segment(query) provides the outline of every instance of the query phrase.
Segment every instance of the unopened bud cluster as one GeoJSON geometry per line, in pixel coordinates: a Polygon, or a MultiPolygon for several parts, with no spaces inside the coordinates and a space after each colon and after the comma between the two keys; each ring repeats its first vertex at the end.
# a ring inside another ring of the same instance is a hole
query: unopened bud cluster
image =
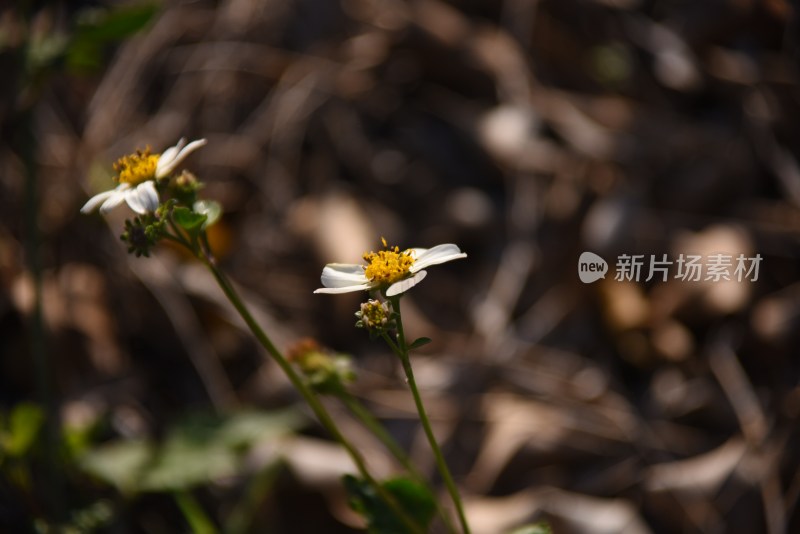
{"type": "Polygon", "coordinates": [[[355,314],[357,318],[356,327],[363,328],[373,331],[382,331],[391,328],[391,312],[388,303],[373,299],[371,299],[366,302],[362,303],[359,310],[355,314]]]}

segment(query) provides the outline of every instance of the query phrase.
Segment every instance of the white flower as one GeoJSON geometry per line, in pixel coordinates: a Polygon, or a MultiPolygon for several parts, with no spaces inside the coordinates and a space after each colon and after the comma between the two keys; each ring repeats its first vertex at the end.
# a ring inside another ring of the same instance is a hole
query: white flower
{"type": "Polygon", "coordinates": [[[127,203],[132,210],[139,214],[155,211],[159,205],[160,201],[154,181],[169,176],[182,161],[190,154],[207,143],[205,139],[196,140],[186,145],[186,138],[181,138],[176,145],[167,149],[161,154],[151,154],[149,148],[121,158],[113,165],[118,174],[116,180],[120,184],[112,190],[102,192],[89,199],[81,209],[82,214],[94,211],[99,206],[101,213],[106,213],[123,202],[127,203]]]}
{"type": "Polygon", "coordinates": [[[132,188],[130,183],[121,183],[113,190],[102,192],[92,197],[81,209],[81,213],[90,213],[100,206],[100,212],[104,214],[121,204],[123,201],[127,203],[133,211],[139,214],[155,211],[159,204],[159,198],[153,181],[146,181],[132,188]]]}
{"type": "Polygon", "coordinates": [[[323,287],[313,292],[335,294],[366,290],[385,289],[386,296],[390,297],[403,293],[423,280],[427,273],[423,268],[467,257],[455,244],[441,244],[429,249],[413,248],[401,252],[398,247],[388,248],[384,251],[365,253],[364,258],[368,265],[331,263],[325,266],[322,273],[321,280],[323,287]]]}

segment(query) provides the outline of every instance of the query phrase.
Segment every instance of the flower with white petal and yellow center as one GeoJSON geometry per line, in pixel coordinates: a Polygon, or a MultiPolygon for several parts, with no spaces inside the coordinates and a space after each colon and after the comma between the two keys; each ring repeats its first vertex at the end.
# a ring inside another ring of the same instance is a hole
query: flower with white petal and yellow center
{"type": "Polygon", "coordinates": [[[89,213],[99,207],[101,213],[105,213],[125,202],[138,214],[143,214],[154,211],[159,205],[160,200],[155,185],[156,180],[168,177],[183,160],[194,151],[207,143],[205,139],[196,140],[187,144],[183,137],[176,145],[167,149],[161,154],[152,154],[149,148],[121,158],[114,164],[114,169],[117,173],[115,179],[119,185],[114,189],[102,192],[92,197],[81,209],[81,213],[89,213]]]}
{"type": "Polygon", "coordinates": [[[367,265],[334,263],[324,266],[321,278],[323,287],[313,292],[334,294],[366,290],[385,290],[385,296],[390,297],[403,293],[423,280],[427,273],[424,269],[430,266],[467,257],[455,244],[441,244],[429,249],[421,248],[412,248],[401,251],[398,247],[388,247],[386,241],[382,239],[385,250],[365,253],[363,258],[367,265]]]}

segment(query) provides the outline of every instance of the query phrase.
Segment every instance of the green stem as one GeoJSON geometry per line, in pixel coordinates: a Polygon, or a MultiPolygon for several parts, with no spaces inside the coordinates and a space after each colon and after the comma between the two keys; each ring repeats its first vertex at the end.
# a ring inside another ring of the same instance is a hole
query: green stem
{"type": "MultiPolygon", "coordinates": [[[[427,487],[429,484],[423,475],[414,465],[406,453],[380,423],[353,395],[346,391],[342,391],[338,396],[343,403],[364,426],[377,437],[396,459],[418,482],[427,487]]],[[[437,499],[436,504],[437,509],[445,525],[449,532],[455,532],[455,529],[447,514],[437,499]]]]}
{"type": "Polygon", "coordinates": [[[406,454],[394,439],[386,430],[369,412],[360,402],[347,392],[343,392],[338,396],[345,405],[366,428],[376,436],[404,468],[415,477],[422,481],[425,479],[412,463],[406,454]]]}
{"type": "Polygon", "coordinates": [[[415,380],[409,356],[409,350],[404,333],[400,308],[400,296],[390,297],[393,310],[397,315],[397,346],[391,340],[384,332],[384,337],[389,339],[391,345],[400,358],[423,428],[434,455],[438,469],[456,508],[459,520],[464,534],[470,534],[470,531],[459,492],[450,472],[439,445],[435,437],[415,380]]]}
{"type": "Polygon", "coordinates": [[[219,270],[213,257],[207,247],[207,243],[203,239],[204,249],[203,254],[197,255],[214,276],[223,291],[259,342],[287,376],[293,385],[301,394],[320,422],[335,440],[343,446],[350,456],[357,468],[362,478],[372,485],[381,498],[388,504],[408,528],[413,532],[422,534],[423,530],[419,526],[398,503],[396,499],[369,473],[364,460],[359,452],[343,435],[322,403],[276,347],[253,317],[246,306],[224,274],[219,270]]]}
{"type": "Polygon", "coordinates": [[[177,491],[172,494],[176,502],[194,534],[216,534],[218,531],[214,524],[197,501],[189,491],[177,491]]]}

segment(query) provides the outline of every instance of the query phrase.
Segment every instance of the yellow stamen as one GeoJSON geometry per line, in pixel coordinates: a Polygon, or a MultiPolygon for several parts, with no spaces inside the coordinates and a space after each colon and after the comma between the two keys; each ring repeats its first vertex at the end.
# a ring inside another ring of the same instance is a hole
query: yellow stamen
{"type": "Polygon", "coordinates": [[[117,180],[120,183],[127,183],[135,185],[154,178],[157,165],[160,155],[151,153],[149,147],[142,151],[138,150],[135,154],[124,156],[114,163],[114,170],[118,173],[117,180]]]}
{"type": "Polygon", "coordinates": [[[381,238],[383,244],[386,249],[381,251],[365,253],[362,257],[368,264],[365,270],[365,275],[368,280],[382,284],[391,284],[405,278],[409,273],[411,267],[415,262],[410,249],[401,252],[398,246],[389,247],[385,239],[381,238]]]}

